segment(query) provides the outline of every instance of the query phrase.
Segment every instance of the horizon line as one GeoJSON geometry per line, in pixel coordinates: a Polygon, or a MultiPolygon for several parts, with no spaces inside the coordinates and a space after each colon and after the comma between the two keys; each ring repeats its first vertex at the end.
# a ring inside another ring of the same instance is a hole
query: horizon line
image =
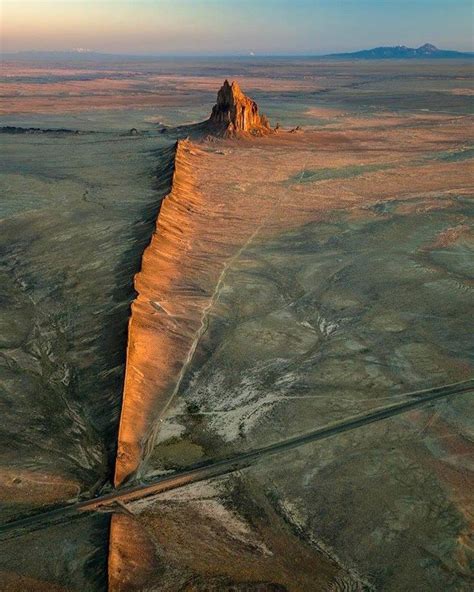
{"type": "MultiPolygon", "coordinates": [[[[5,58],[19,56],[24,56],[28,54],[36,54],[38,57],[48,55],[60,57],[63,56],[75,56],[84,58],[98,56],[124,58],[180,59],[199,58],[239,58],[254,59],[277,58],[318,58],[344,56],[349,56],[364,50],[360,50],[344,52],[320,53],[270,53],[254,54],[230,53],[168,54],[154,54],[150,53],[142,54],[98,52],[83,52],[83,53],[65,50],[42,50],[38,51],[32,50],[23,50],[15,52],[4,52],[0,51],[0,57],[5,58]]],[[[426,57],[420,56],[412,58],[403,57],[395,58],[385,58],[393,61],[394,59],[415,61],[417,59],[426,61],[426,57]]],[[[452,50],[443,50],[452,52],[474,57],[474,51],[452,50]]]]}
{"type": "MultiPolygon", "coordinates": [[[[267,53],[248,52],[244,53],[239,52],[223,53],[213,52],[191,53],[141,53],[111,52],[92,49],[77,48],[56,50],[52,49],[28,49],[13,51],[4,51],[0,50],[0,56],[20,56],[26,54],[35,54],[39,55],[52,54],[60,56],[63,55],[73,55],[78,57],[97,56],[141,58],[206,58],[217,57],[226,58],[230,57],[241,58],[267,58],[271,57],[275,58],[296,57],[324,57],[341,55],[345,55],[382,48],[388,48],[405,47],[409,49],[417,49],[422,46],[413,47],[402,45],[379,45],[374,47],[341,51],[321,52],[313,51],[303,52],[275,53],[271,52],[267,53]]],[[[446,51],[474,55],[474,51],[472,50],[437,48],[441,51],[446,51]]]]}

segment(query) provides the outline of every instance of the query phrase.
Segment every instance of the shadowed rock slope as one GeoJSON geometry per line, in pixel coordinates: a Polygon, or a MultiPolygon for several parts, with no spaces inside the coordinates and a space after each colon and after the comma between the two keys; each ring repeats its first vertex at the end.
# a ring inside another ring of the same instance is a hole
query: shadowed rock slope
{"type": "Polygon", "coordinates": [[[183,256],[189,248],[190,237],[194,235],[189,212],[198,209],[196,201],[201,197],[194,191],[191,161],[193,157],[190,142],[180,140],[177,145],[172,190],[162,205],[155,232],[150,244],[144,252],[141,271],[135,278],[135,287],[138,295],[132,306],[132,314],[130,319],[125,382],[115,472],[115,484],[119,485],[136,471],[145,453],[146,444],[156,423],[158,414],[164,406],[175,381],[180,371],[199,321],[199,314],[195,314],[195,308],[202,308],[202,298],[179,298],[194,291],[178,286],[177,273],[183,256]],[[175,318],[181,319],[182,331],[177,331],[175,318]]]}
{"type": "MultiPolygon", "coordinates": [[[[188,286],[179,273],[184,255],[192,251],[192,237],[198,238],[201,234],[199,227],[207,228],[210,214],[220,221],[222,211],[210,212],[194,181],[194,172],[198,167],[195,161],[200,149],[185,139],[177,142],[172,189],[161,208],[156,231],[143,257],[141,272],[135,277],[135,285],[138,295],[132,306],[132,315],[130,320],[124,395],[119,432],[115,476],[115,484],[119,485],[127,478],[134,475],[147,451],[147,442],[153,442],[153,433],[159,426],[157,419],[166,408],[168,401],[179,387],[184,370],[204,329],[203,314],[212,301],[212,290],[219,278],[220,269],[234,248],[238,247],[244,239],[245,225],[238,234],[237,245],[231,243],[222,245],[217,254],[214,247],[209,247],[209,252],[199,254],[193,271],[205,269],[204,277],[210,280],[209,284],[197,291],[194,285],[188,286]],[[193,213],[199,213],[197,222],[193,213]]],[[[243,93],[236,82],[230,83],[226,80],[220,90],[210,118],[204,125],[207,131],[226,137],[253,135],[264,135],[272,131],[265,116],[259,115],[257,104],[243,93]]],[[[235,220],[240,219],[236,211],[235,220]]]]}

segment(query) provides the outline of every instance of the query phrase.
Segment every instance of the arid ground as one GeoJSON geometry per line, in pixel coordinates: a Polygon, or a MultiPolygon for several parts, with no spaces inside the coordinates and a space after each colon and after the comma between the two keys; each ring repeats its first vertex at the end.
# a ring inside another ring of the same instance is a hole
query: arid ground
{"type": "Polygon", "coordinates": [[[308,59],[85,60],[72,63],[4,62],[0,93],[2,160],[2,200],[0,206],[0,585],[7,591],[314,592],[365,591],[468,592],[473,586],[473,273],[472,65],[461,61],[326,62],[308,59]],[[224,78],[236,79],[277,130],[265,136],[213,137],[194,124],[207,119],[224,78]]]}

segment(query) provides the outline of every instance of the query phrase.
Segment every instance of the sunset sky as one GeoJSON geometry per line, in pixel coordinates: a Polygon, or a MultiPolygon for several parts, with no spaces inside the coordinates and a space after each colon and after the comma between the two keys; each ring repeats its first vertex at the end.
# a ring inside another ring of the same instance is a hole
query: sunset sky
{"type": "Polygon", "coordinates": [[[360,49],[383,44],[416,46],[429,42],[446,49],[472,50],[472,0],[2,0],[2,51],[7,52],[27,50],[69,50],[79,48],[102,52],[136,54],[200,55],[295,54],[313,54],[360,49]]]}

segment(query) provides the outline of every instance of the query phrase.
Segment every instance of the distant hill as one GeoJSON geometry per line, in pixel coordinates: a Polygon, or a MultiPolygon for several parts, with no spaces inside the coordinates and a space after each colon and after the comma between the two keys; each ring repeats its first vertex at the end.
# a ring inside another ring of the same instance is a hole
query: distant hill
{"type": "MultiPolygon", "coordinates": [[[[179,57],[186,58],[187,56],[133,54],[135,55],[104,53],[81,49],[69,51],[23,51],[12,53],[0,53],[1,59],[19,62],[79,63],[90,62],[98,63],[124,61],[131,62],[164,60],[179,57]]],[[[389,59],[411,59],[470,58],[474,58],[474,52],[463,52],[439,49],[431,44],[426,44],[418,48],[410,48],[405,46],[383,47],[378,47],[371,49],[347,53],[339,53],[324,55],[310,55],[306,57],[317,59],[357,59],[366,60],[389,59]]],[[[285,56],[261,55],[261,59],[270,58],[285,57],[289,58],[298,56],[285,56]]],[[[230,59],[249,59],[249,56],[226,56],[230,59]]],[[[193,56],[197,58],[207,56],[193,56]]],[[[225,56],[213,56],[224,58],[225,56]]]]}
{"type": "Polygon", "coordinates": [[[331,54],[326,57],[341,59],[410,59],[416,58],[421,59],[474,58],[474,53],[463,52],[439,49],[433,45],[428,43],[417,48],[411,48],[404,46],[382,47],[378,47],[371,49],[348,53],[331,54]]]}

